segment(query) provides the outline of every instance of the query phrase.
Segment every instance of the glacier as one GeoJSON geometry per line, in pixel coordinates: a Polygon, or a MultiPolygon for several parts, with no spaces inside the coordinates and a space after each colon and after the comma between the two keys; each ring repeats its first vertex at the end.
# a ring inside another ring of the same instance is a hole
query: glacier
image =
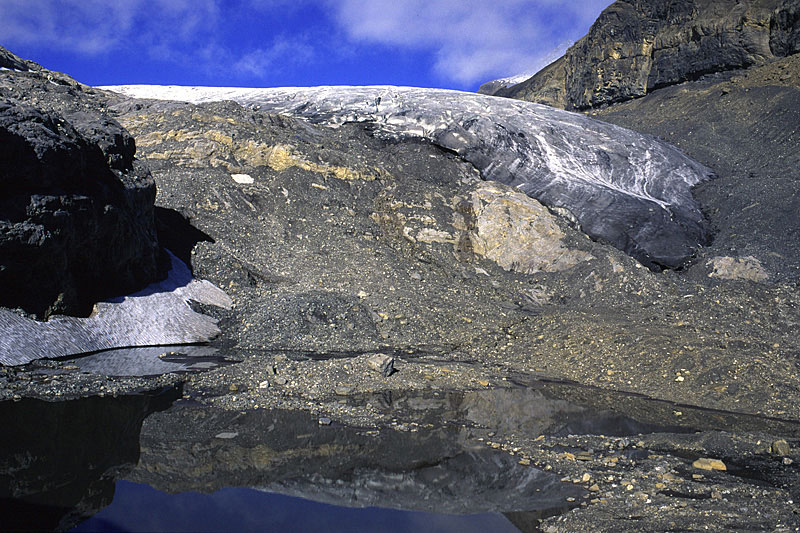
{"type": "Polygon", "coordinates": [[[134,97],[199,103],[227,100],[267,112],[301,118],[316,124],[337,127],[350,122],[368,125],[373,134],[388,141],[420,139],[457,154],[480,170],[482,177],[516,187],[555,211],[577,222],[583,232],[594,239],[619,248],[654,270],[685,267],[699,247],[710,242],[710,229],[690,189],[713,176],[712,171],[663,141],[578,114],[532,103],[452,90],[386,86],[337,86],[251,89],[247,88],[130,85],[98,87],[134,97]]]}

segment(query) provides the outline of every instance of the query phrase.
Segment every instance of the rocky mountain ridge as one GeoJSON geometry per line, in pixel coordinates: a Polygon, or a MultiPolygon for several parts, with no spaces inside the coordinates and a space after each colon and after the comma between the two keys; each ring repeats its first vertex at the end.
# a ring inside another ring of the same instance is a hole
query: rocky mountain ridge
{"type": "Polygon", "coordinates": [[[795,0],[684,0],[665,2],[658,0],[618,0],[606,9],[592,26],[587,35],[574,44],[563,56],[524,82],[498,91],[493,94],[547,104],[566,109],[584,110],[640,97],[660,88],[696,79],[705,75],[762,65],[800,51],[800,4],[795,0]]]}

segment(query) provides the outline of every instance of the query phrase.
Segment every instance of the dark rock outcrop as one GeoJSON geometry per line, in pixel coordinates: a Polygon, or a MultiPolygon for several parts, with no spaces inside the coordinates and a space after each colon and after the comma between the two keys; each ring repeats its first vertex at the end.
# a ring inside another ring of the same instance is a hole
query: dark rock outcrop
{"type": "Polygon", "coordinates": [[[744,68],[766,63],[800,51],[800,3],[796,0],[679,0],[667,2],[660,0],[619,0],[604,11],[587,34],[567,51],[565,55],[529,79],[517,85],[497,91],[496,95],[522,99],[568,109],[585,109],[641,97],[658,88],[696,79],[704,75],[744,68]]]}
{"type": "MultiPolygon", "coordinates": [[[[153,214],[155,184],[147,168],[134,160],[135,145],[132,137],[114,120],[78,106],[59,113],[29,105],[10,95],[0,100],[0,305],[19,308],[43,317],[55,313],[87,315],[95,302],[105,297],[130,293],[158,278],[166,265],[159,250],[153,214]]],[[[24,66],[23,60],[9,61],[4,53],[2,57],[5,64],[24,66]]]]}

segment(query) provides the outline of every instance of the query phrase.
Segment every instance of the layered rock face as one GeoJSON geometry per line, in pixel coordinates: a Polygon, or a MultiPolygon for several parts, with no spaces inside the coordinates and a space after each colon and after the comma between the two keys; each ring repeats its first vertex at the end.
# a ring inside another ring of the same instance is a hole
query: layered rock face
{"type": "MultiPolygon", "coordinates": [[[[77,105],[60,113],[29,105],[0,83],[0,240],[0,306],[18,308],[41,317],[56,313],[88,316],[93,304],[101,298],[133,292],[157,278],[163,266],[155,230],[153,211],[155,184],[147,168],[134,160],[134,140],[116,121],[77,105]]],[[[11,67],[24,67],[26,63],[6,53],[2,62],[11,67]]],[[[16,72],[1,72],[1,76],[22,75],[16,72]]]]}
{"type": "Polygon", "coordinates": [[[641,97],[656,89],[694,79],[707,74],[744,68],[765,63],[800,51],[800,4],[795,0],[682,0],[666,2],[659,0],[619,0],[604,11],[585,36],[569,49],[565,55],[529,79],[517,85],[499,90],[494,94],[570,109],[585,109],[641,97]]]}

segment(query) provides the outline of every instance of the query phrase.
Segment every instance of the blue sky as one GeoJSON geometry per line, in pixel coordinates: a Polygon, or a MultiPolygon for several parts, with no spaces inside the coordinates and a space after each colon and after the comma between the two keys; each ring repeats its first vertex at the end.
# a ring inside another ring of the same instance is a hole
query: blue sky
{"type": "Polygon", "coordinates": [[[65,72],[90,85],[146,83],[165,84],[258,87],[287,86],[389,84],[474,90],[485,81],[537,69],[553,58],[553,52],[582,37],[610,0],[0,0],[0,45],[25,58],[32,59],[53,70],[65,72]]]}

